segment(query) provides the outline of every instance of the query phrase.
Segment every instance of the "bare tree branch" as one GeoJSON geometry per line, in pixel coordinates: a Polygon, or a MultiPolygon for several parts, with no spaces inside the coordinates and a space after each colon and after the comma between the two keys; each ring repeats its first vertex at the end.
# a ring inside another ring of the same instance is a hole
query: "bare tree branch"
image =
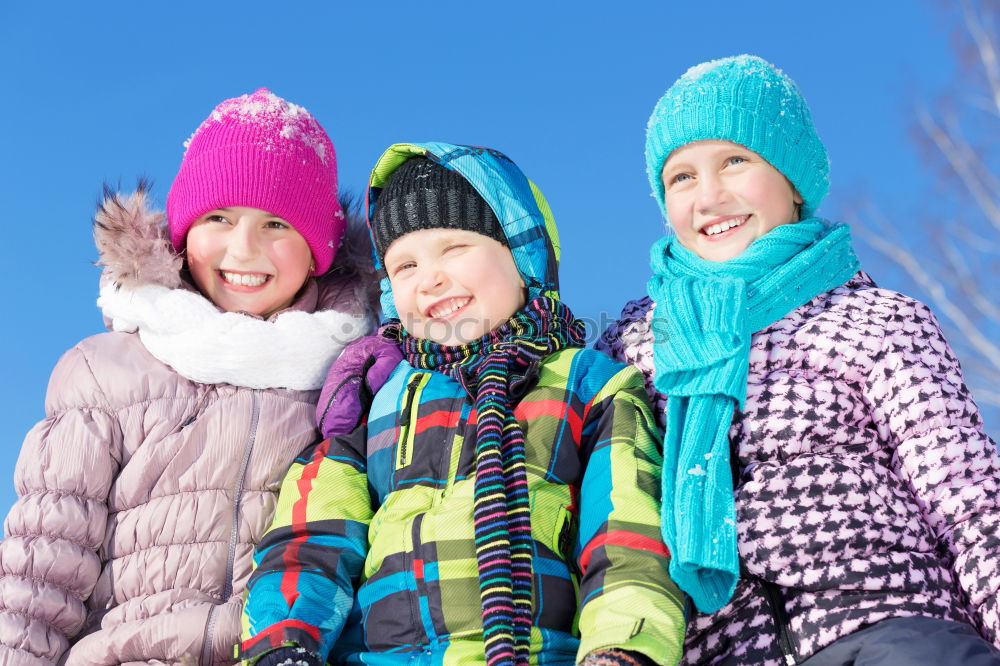
{"type": "Polygon", "coordinates": [[[976,203],[997,230],[1000,231],[1000,208],[983,182],[976,174],[980,161],[977,155],[957,132],[953,126],[950,132],[937,123],[926,109],[922,107],[918,111],[918,120],[922,128],[947,160],[952,169],[975,199],[976,203]]]}
{"type": "Polygon", "coordinates": [[[979,235],[958,225],[953,225],[956,227],[954,233],[965,244],[979,249],[982,253],[1000,256],[1000,239],[992,239],[986,236],[979,235]]]}
{"type": "Polygon", "coordinates": [[[964,22],[970,35],[974,41],[989,87],[992,92],[993,105],[995,110],[1000,114],[1000,65],[997,58],[997,52],[991,37],[985,29],[981,16],[969,0],[963,0],[962,5],[964,22]]]}
{"type": "Polygon", "coordinates": [[[953,237],[946,237],[942,243],[945,256],[956,277],[955,281],[963,294],[982,316],[1000,322],[1000,308],[984,296],[982,292],[982,286],[978,278],[970,272],[968,266],[968,257],[959,250],[953,237]]]}
{"type": "Polygon", "coordinates": [[[992,407],[1000,408],[1000,392],[991,389],[984,386],[969,386],[970,389],[977,403],[981,405],[986,404],[992,407]]]}
{"type": "Polygon", "coordinates": [[[983,0],[963,0],[954,15],[961,28],[958,44],[958,73],[950,90],[935,101],[914,104],[914,119],[920,145],[930,147],[932,158],[954,178],[940,178],[940,172],[932,174],[939,187],[921,203],[918,214],[912,214],[904,234],[874,207],[861,207],[863,222],[855,221],[861,239],[904,278],[905,290],[911,290],[937,312],[962,365],[967,381],[983,411],[987,427],[1000,428],[1000,153],[1000,39],[996,29],[1000,3],[983,0]]]}
{"type": "Polygon", "coordinates": [[[972,346],[988,359],[992,366],[1000,373],[1000,348],[983,335],[965,313],[948,295],[940,282],[930,276],[918,260],[906,249],[885,240],[873,234],[866,234],[866,239],[871,245],[903,268],[913,280],[917,283],[930,295],[935,308],[955,324],[972,346]]]}

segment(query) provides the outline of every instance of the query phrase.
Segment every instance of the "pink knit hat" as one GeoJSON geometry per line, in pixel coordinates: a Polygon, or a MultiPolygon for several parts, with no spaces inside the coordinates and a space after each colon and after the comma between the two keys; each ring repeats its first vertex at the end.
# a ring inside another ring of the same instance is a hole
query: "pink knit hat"
{"type": "Polygon", "coordinates": [[[325,131],[308,111],[262,88],[251,94],[227,100],[219,104],[185,144],[186,152],[167,198],[167,214],[172,245],[179,251],[184,250],[187,232],[198,217],[216,208],[239,206],[258,208],[287,220],[309,243],[315,263],[314,276],[324,273],[331,264],[345,226],[345,216],[338,202],[336,159],[333,145],[325,131]]]}

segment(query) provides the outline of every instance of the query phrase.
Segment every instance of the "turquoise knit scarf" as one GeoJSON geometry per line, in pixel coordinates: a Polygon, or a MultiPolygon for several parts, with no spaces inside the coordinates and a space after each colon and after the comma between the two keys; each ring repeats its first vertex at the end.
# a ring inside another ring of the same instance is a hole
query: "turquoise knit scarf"
{"type": "Polygon", "coordinates": [[[662,533],[671,554],[670,573],[676,583],[689,594],[701,612],[712,613],[728,603],[740,574],[728,432],[737,406],[742,408],[746,399],[751,337],[794,309],[847,281],[860,268],[847,226],[814,218],[777,227],[752,243],[739,257],[721,263],[704,260],[682,246],[673,235],[659,240],[651,249],[652,278],[648,281],[648,294],[655,302],[653,316],[655,388],[669,398],[666,413],[663,476],[662,533]]]}

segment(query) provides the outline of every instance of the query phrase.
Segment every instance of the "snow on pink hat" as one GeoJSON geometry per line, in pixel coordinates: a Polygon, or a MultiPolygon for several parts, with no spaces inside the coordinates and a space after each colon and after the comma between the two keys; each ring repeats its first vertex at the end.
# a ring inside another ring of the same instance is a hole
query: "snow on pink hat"
{"type": "Polygon", "coordinates": [[[186,151],[167,198],[167,212],[171,241],[176,250],[182,251],[185,246],[187,232],[198,217],[216,208],[239,206],[258,208],[287,220],[309,243],[315,263],[314,276],[324,273],[331,264],[345,226],[344,214],[338,202],[336,160],[333,144],[324,130],[308,111],[275,95],[264,87],[253,93],[221,102],[185,144],[186,151]]]}

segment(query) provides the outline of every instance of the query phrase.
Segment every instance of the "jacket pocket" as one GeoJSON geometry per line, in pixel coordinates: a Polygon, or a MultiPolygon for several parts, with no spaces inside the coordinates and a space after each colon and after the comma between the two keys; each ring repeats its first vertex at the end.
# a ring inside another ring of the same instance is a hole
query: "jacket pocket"
{"type": "Polygon", "coordinates": [[[537,484],[532,491],[531,508],[532,538],[552,554],[538,553],[549,558],[554,556],[570,564],[573,560],[573,554],[576,532],[576,516],[570,508],[572,500],[569,486],[544,482],[537,484]]]}
{"type": "Polygon", "coordinates": [[[413,451],[415,444],[416,425],[418,420],[420,401],[420,394],[430,377],[430,373],[417,373],[408,382],[401,412],[398,440],[396,448],[396,457],[395,468],[397,472],[401,469],[411,464],[413,457],[413,451]]]}
{"type": "Polygon", "coordinates": [[[422,605],[426,610],[429,623],[437,634],[446,634],[453,638],[480,636],[482,632],[482,613],[472,514],[474,480],[468,479],[456,484],[447,500],[437,504],[426,512],[419,527],[414,533],[415,572],[418,592],[426,601],[422,605]]]}
{"type": "Polygon", "coordinates": [[[571,567],[574,560],[573,553],[574,538],[575,534],[574,523],[574,516],[568,507],[561,507],[553,531],[552,550],[563,558],[567,565],[571,567]]]}
{"type": "Polygon", "coordinates": [[[543,514],[547,513],[551,518],[536,531],[538,544],[533,562],[536,600],[535,625],[541,628],[561,631],[569,635],[576,633],[573,620],[579,599],[579,577],[574,554],[577,526],[576,515],[564,504],[553,505],[554,510],[538,512],[543,514]]]}

